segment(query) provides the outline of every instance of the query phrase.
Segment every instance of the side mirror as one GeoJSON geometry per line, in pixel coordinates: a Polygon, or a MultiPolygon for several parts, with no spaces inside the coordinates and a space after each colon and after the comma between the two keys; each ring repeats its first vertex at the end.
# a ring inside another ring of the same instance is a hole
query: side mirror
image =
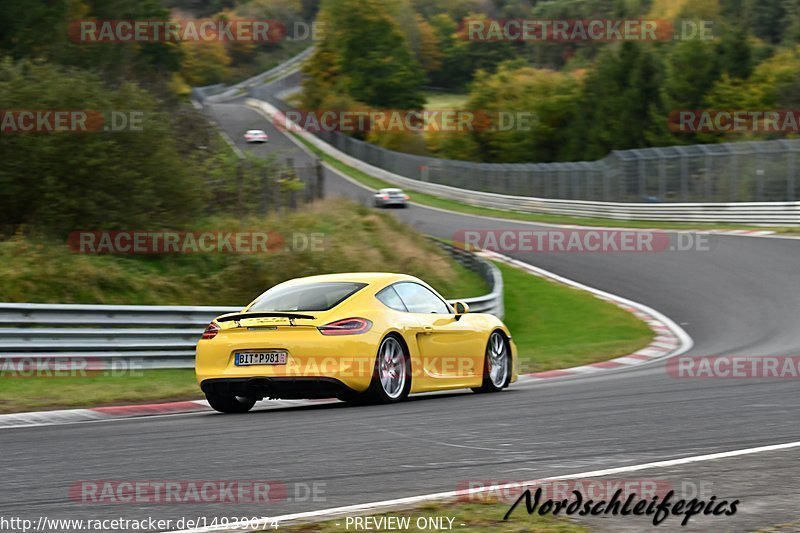
{"type": "Polygon", "coordinates": [[[459,320],[463,314],[469,313],[469,308],[468,304],[462,301],[456,301],[453,305],[456,320],[459,320]]]}

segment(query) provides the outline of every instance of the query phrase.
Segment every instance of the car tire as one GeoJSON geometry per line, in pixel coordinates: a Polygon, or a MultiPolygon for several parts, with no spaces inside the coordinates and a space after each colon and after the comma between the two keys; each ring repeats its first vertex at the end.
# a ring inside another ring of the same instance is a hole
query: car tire
{"type": "Polygon", "coordinates": [[[490,335],[487,345],[484,359],[483,380],[482,387],[472,388],[473,392],[480,393],[498,392],[507,387],[510,382],[512,366],[511,353],[508,341],[500,331],[495,331],[490,335]]]}
{"type": "Polygon", "coordinates": [[[363,400],[369,403],[387,404],[401,402],[407,398],[411,387],[411,363],[409,354],[400,338],[394,335],[388,335],[382,341],[378,349],[372,379],[370,386],[363,396],[363,400]]]}
{"type": "Polygon", "coordinates": [[[250,411],[256,402],[256,399],[251,397],[243,397],[231,395],[206,393],[206,397],[211,407],[218,412],[229,414],[244,413],[250,411]]]}

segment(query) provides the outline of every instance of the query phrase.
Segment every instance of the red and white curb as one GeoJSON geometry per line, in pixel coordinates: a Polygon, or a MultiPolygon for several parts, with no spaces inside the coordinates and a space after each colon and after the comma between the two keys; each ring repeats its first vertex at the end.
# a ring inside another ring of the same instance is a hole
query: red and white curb
{"type": "MultiPolygon", "coordinates": [[[[185,401],[153,404],[122,406],[114,406],[80,409],[57,410],[8,414],[0,415],[0,430],[14,428],[106,421],[141,417],[196,413],[212,413],[213,411],[206,400],[185,401]]],[[[334,402],[339,401],[334,399],[322,400],[264,400],[256,404],[254,410],[263,410],[334,402]]]]}
{"type": "Polygon", "coordinates": [[[777,232],[766,230],[706,230],[705,233],[724,235],[754,236],[768,236],[773,235],[777,232]]]}
{"type": "Polygon", "coordinates": [[[208,402],[202,400],[154,404],[123,406],[116,406],[81,409],[58,410],[35,412],[29,412],[0,415],[0,429],[48,425],[69,424],[79,422],[99,421],[115,419],[205,411],[209,410],[208,402]]]}
{"type": "Polygon", "coordinates": [[[640,365],[664,358],[679,355],[691,349],[693,342],[690,336],[672,320],[655,310],[644,305],[588,286],[504,255],[489,251],[480,251],[479,256],[516,267],[534,275],[588,292],[600,299],[615,305],[633,314],[648,325],[655,335],[653,341],[646,347],[631,354],[606,361],[575,367],[520,375],[521,382],[553,379],[594,373],[640,365]]]}

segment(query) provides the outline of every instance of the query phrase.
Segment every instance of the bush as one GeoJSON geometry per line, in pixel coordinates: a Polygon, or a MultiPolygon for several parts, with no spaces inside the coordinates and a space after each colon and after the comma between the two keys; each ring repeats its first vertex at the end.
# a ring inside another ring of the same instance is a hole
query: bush
{"type": "MultiPolygon", "coordinates": [[[[97,132],[3,133],[0,137],[0,190],[0,221],[7,234],[22,225],[33,226],[53,235],[62,235],[76,229],[99,228],[105,229],[172,226],[186,222],[201,209],[204,190],[201,177],[195,173],[190,160],[180,153],[170,117],[159,110],[158,101],[147,92],[131,84],[124,84],[117,88],[109,87],[95,74],[27,61],[16,62],[6,59],[0,63],[0,110],[83,110],[91,114],[101,112],[106,119],[97,132]],[[111,111],[141,119],[141,126],[123,131],[105,131],[111,111]]],[[[86,126],[93,124],[91,117],[86,126]]]]}

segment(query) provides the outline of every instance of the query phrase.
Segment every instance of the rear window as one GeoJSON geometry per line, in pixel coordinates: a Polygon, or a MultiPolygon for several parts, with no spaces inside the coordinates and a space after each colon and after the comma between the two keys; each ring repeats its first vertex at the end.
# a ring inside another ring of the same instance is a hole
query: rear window
{"type": "Polygon", "coordinates": [[[325,311],[331,309],[348,298],[368,284],[353,282],[322,282],[309,284],[286,286],[276,286],[266,292],[250,307],[248,311],[325,311]]]}

